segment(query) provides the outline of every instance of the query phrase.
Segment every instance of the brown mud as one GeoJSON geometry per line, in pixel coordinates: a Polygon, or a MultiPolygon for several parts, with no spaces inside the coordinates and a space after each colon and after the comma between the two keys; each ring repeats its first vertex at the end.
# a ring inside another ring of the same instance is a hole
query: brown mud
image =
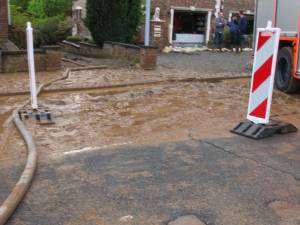
{"type": "MultiPolygon", "coordinates": [[[[228,80],[210,83],[204,82],[177,83],[154,85],[143,85],[134,87],[106,88],[76,91],[72,92],[43,93],[40,98],[42,105],[49,107],[57,117],[55,125],[44,126],[29,124],[35,136],[42,159],[61,156],[69,152],[83,151],[98,148],[103,146],[120,145],[131,143],[140,144],[152,144],[171,141],[186,140],[192,138],[214,138],[231,137],[232,135],[229,131],[240,121],[244,119],[246,115],[249,85],[249,80],[245,79],[238,80],[228,80]]],[[[280,116],[297,115],[300,111],[297,106],[300,102],[300,99],[276,92],[272,112],[273,117],[280,116]]],[[[292,118],[287,121],[299,123],[292,118]]]]}

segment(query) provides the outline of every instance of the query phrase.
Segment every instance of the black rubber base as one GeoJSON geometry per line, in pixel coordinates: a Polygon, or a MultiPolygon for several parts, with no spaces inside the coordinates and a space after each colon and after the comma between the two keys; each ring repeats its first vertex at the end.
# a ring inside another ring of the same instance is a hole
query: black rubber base
{"type": "Polygon", "coordinates": [[[22,120],[31,119],[35,119],[37,123],[42,124],[51,124],[55,123],[53,114],[52,113],[48,108],[44,108],[40,107],[36,110],[28,109],[23,109],[18,112],[19,118],[22,120]]]}
{"type": "Polygon", "coordinates": [[[294,125],[277,121],[272,121],[268,124],[267,125],[261,124],[256,124],[250,121],[243,121],[245,122],[241,122],[233,129],[230,131],[233,133],[253,139],[261,139],[274,136],[276,134],[284,134],[291,133],[299,131],[298,130],[294,125]]]}

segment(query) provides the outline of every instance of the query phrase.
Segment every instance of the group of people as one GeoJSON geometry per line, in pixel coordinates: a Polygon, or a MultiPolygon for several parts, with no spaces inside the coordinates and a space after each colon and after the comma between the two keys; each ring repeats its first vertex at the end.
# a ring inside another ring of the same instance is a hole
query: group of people
{"type": "Polygon", "coordinates": [[[215,31],[214,42],[215,48],[221,49],[219,50],[222,51],[222,47],[224,39],[224,30],[226,26],[229,28],[230,32],[230,46],[232,51],[234,47],[235,48],[237,53],[243,50],[243,48],[245,41],[245,35],[247,31],[248,24],[247,19],[244,14],[243,11],[238,12],[240,13],[232,16],[231,21],[226,21],[224,17],[223,12],[219,12],[217,17],[215,21],[215,31]]]}

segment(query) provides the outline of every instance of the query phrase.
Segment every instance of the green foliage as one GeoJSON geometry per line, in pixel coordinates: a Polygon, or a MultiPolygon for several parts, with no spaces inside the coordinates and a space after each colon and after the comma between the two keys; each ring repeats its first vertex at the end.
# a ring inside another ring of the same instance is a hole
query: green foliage
{"type": "Polygon", "coordinates": [[[32,14],[34,17],[39,18],[45,18],[46,16],[46,14],[44,8],[44,2],[46,1],[42,0],[34,0],[30,1],[28,8],[28,12],[32,14]]]}
{"type": "Polygon", "coordinates": [[[59,21],[59,19],[54,17],[53,17],[49,19],[44,23],[40,24],[37,28],[36,41],[36,45],[52,45],[57,43],[63,40],[68,36],[71,34],[72,24],[71,20],[63,21],[59,21]]]}
{"type": "Polygon", "coordinates": [[[105,41],[112,41],[128,43],[132,43],[135,34],[136,34],[140,19],[141,15],[141,0],[97,0],[99,1],[91,0],[87,0],[87,16],[85,22],[91,33],[96,43],[101,45],[105,41]]]}
{"type": "Polygon", "coordinates": [[[27,10],[30,0],[11,0],[10,3],[11,5],[19,7],[24,11],[27,10]]]}
{"type": "Polygon", "coordinates": [[[71,18],[67,17],[71,8],[72,0],[11,0],[11,8],[13,27],[13,31],[11,35],[11,38],[18,47],[23,48],[27,47],[25,41],[26,41],[25,32],[26,22],[31,22],[35,31],[34,35],[35,39],[35,46],[56,44],[58,42],[64,39],[71,34],[72,26],[72,22],[71,18]]]}
{"type": "Polygon", "coordinates": [[[36,17],[41,18],[59,16],[57,15],[64,16],[70,14],[72,6],[72,0],[31,0],[28,7],[28,11],[36,17]]]}
{"type": "Polygon", "coordinates": [[[92,39],[86,37],[76,36],[68,36],[65,40],[73,43],[78,44],[81,42],[92,44],[96,44],[95,43],[92,39]]]}
{"type": "Polygon", "coordinates": [[[66,41],[73,42],[71,43],[79,44],[82,40],[83,39],[79,36],[68,36],[66,39],[66,41]]]}
{"type": "Polygon", "coordinates": [[[32,15],[23,10],[19,7],[15,5],[11,5],[11,12],[13,25],[16,27],[25,28],[26,26],[26,22],[30,21],[33,25],[35,27],[39,24],[43,23],[44,21],[44,19],[36,18],[32,15]]]}

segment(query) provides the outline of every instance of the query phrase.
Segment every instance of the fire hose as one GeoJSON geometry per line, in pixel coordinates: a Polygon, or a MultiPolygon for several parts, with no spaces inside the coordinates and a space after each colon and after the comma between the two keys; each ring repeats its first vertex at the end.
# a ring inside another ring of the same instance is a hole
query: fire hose
{"type": "MultiPolygon", "coordinates": [[[[0,207],[0,225],[5,225],[8,220],[12,215],[17,207],[23,199],[25,195],[29,189],[34,177],[35,172],[37,167],[38,159],[38,154],[35,142],[30,132],[20,118],[19,119],[18,111],[30,102],[28,99],[24,104],[21,105],[15,110],[10,118],[8,118],[4,125],[8,125],[9,123],[13,121],[16,127],[19,131],[26,144],[28,153],[27,161],[25,167],[24,171],[23,171],[19,180],[7,198],[4,202],[0,207]]],[[[107,68],[107,66],[96,66],[92,67],[77,68],[67,69],[62,77],[50,81],[40,86],[37,91],[38,96],[42,92],[45,87],[49,86],[55,82],[66,79],[68,78],[71,71],[76,71],[84,69],[84,70],[99,69],[107,68]]]]}
{"type": "Polygon", "coordinates": [[[11,193],[0,208],[0,225],[4,225],[15,210],[16,208],[22,200],[30,186],[37,166],[37,162],[38,156],[36,146],[34,142],[33,138],[29,131],[16,113],[13,118],[13,122],[20,132],[27,146],[28,152],[28,157],[26,165],[24,170],[19,180],[13,189],[11,193]]]}

